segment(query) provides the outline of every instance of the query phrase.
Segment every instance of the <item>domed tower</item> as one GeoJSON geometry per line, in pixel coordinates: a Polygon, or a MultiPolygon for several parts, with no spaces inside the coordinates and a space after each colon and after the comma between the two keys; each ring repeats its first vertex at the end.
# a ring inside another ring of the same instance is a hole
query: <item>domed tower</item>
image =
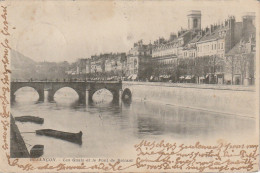
{"type": "Polygon", "coordinates": [[[201,30],[201,11],[197,10],[193,10],[189,11],[189,12],[187,16],[188,18],[188,28],[189,30],[193,30],[197,31],[201,30]]]}

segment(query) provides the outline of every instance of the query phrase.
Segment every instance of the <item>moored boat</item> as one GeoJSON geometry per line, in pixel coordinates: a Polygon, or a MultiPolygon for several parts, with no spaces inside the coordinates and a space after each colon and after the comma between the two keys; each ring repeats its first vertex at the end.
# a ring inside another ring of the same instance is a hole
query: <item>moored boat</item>
{"type": "Polygon", "coordinates": [[[64,132],[51,129],[42,129],[40,130],[36,130],[36,134],[38,135],[42,135],[56,138],[68,141],[79,144],[82,144],[82,132],[76,133],[64,132]]]}
{"type": "Polygon", "coordinates": [[[31,158],[35,158],[39,157],[43,155],[44,145],[35,145],[31,148],[30,152],[30,156],[31,158]]]}
{"type": "Polygon", "coordinates": [[[15,117],[15,121],[26,122],[31,122],[39,124],[43,124],[44,123],[44,119],[39,117],[31,116],[21,116],[19,117],[15,117]]]}

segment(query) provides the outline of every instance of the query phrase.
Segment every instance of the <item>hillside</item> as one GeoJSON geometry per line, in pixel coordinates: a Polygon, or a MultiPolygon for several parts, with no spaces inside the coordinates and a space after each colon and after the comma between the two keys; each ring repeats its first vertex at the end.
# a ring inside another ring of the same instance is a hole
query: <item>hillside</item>
{"type": "Polygon", "coordinates": [[[65,61],[63,62],[36,62],[34,61],[30,58],[25,56],[19,52],[14,50],[11,50],[11,68],[12,72],[11,76],[12,80],[27,80],[31,79],[36,80],[47,80],[45,79],[51,80],[62,79],[62,80],[67,77],[65,72],[71,68],[69,63],[65,61]]]}
{"type": "Polygon", "coordinates": [[[23,80],[27,80],[31,78],[34,78],[35,76],[36,65],[37,63],[28,57],[25,56],[19,52],[14,50],[11,50],[11,68],[12,72],[11,76],[12,80],[20,79],[23,80]]]}

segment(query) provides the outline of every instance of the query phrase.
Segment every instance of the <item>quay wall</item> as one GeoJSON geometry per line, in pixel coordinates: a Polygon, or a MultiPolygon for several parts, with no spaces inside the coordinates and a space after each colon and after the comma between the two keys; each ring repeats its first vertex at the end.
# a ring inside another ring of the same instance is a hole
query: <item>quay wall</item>
{"type": "Polygon", "coordinates": [[[10,157],[13,158],[29,158],[30,156],[29,151],[28,151],[24,141],[18,128],[12,115],[11,114],[10,121],[10,157]]]}
{"type": "Polygon", "coordinates": [[[133,100],[138,99],[136,100],[147,101],[160,102],[164,104],[184,107],[216,112],[231,114],[255,118],[257,114],[257,95],[256,90],[254,86],[249,87],[241,86],[215,85],[209,85],[205,84],[201,85],[195,84],[177,84],[173,83],[141,82],[133,82],[123,81],[122,84],[122,90],[128,88],[131,92],[133,100]]]}

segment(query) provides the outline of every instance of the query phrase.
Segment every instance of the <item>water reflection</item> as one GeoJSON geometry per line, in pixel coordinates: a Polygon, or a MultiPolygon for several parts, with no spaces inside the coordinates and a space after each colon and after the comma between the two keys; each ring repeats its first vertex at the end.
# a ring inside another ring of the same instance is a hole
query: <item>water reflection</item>
{"type": "Polygon", "coordinates": [[[80,147],[61,140],[37,136],[30,134],[22,134],[27,143],[31,145],[38,144],[44,144],[46,149],[44,156],[49,157],[102,157],[108,157],[114,155],[109,151],[117,151],[126,145],[135,143],[138,139],[155,139],[153,138],[173,139],[177,141],[205,139],[217,139],[224,134],[228,138],[235,138],[244,134],[249,134],[253,135],[255,131],[255,119],[204,111],[179,107],[168,105],[162,105],[151,102],[142,102],[134,100],[129,102],[124,102],[114,103],[102,95],[101,100],[88,103],[80,106],[77,95],[70,96],[61,92],[61,98],[57,92],[56,103],[45,102],[40,104],[31,104],[34,102],[22,102],[23,98],[31,95],[31,91],[26,91],[16,95],[19,101],[12,105],[12,112],[14,116],[31,115],[44,118],[44,124],[41,126],[28,123],[21,123],[17,122],[20,131],[24,132],[47,128],[70,132],[83,132],[82,141],[82,146],[80,147]]]}
{"type": "Polygon", "coordinates": [[[249,118],[240,117],[235,115],[229,115],[211,112],[185,108],[166,105],[159,105],[152,103],[148,103],[138,104],[134,103],[135,110],[138,110],[137,115],[137,126],[138,130],[137,135],[151,134],[152,135],[170,134],[172,136],[192,137],[216,135],[219,133],[229,132],[229,134],[240,133],[245,133],[245,134],[249,131],[254,131],[255,127],[255,119],[249,118]]]}

